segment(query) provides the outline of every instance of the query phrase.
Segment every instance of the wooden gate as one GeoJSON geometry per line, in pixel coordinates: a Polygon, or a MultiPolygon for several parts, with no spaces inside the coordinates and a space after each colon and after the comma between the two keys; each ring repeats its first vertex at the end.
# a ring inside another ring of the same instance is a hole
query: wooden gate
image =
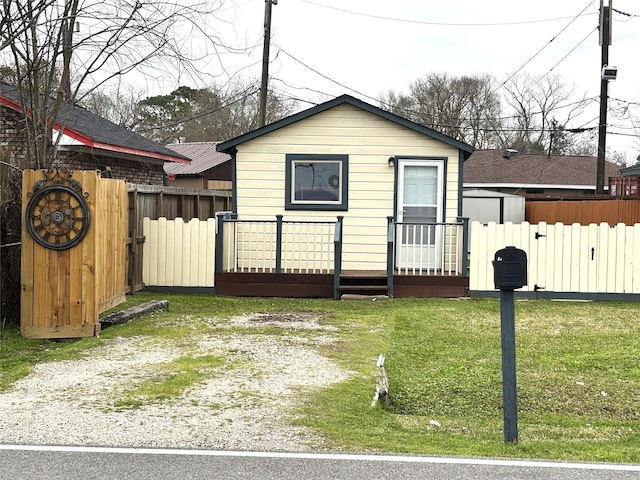
{"type": "Polygon", "coordinates": [[[99,333],[99,314],[125,300],[126,250],[128,203],[126,183],[122,180],[102,179],[93,171],[53,170],[24,170],[23,175],[23,195],[21,325],[22,335],[32,338],[69,338],[94,336],[99,333]]]}
{"type": "Polygon", "coordinates": [[[600,223],[583,226],[576,223],[571,225],[539,223],[503,224],[490,223],[485,225],[473,221],[471,228],[470,257],[470,281],[469,290],[471,296],[481,296],[488,292],[495,292],[492,263],[496,250],[512,245],[527,252],[528,268],[528,285],[518,290],[519,295],[541,298],[560,298],[637,300],[640,296],[640,223],[633,225],[600,223]]]}
{"type": "Polygon", "coordinates": [[[156,260],[143,257],[146,241],[143,232],[143,218],[154,220],[161,218],[172,220],[179,218],[188,221],[192,219],[198,219],[205,221],[210,218],[214,218],[217,212],[231,210],[231,192],[208,190],[201,190],[153,185],[143,185],[129,184],[128,188],[129,200],[129,236],[126,241],[129,248],[128,268],[126,293],[134,293],[145,288],[143,281],[143,262],[152,262],[156,260]]]}

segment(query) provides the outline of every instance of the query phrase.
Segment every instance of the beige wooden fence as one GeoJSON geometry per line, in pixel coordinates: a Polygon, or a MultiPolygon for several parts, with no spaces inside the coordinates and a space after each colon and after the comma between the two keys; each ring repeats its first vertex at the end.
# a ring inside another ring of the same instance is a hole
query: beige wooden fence
{"type": "Polygon", "coordinates": [[[129,250],[127,272],[127,291],[132,293],[145,287],[143,280],[143,262],[142,255],[145,238],[143,234],[143,220],[146,216],[153,220],[163,217],[168,219],[181,218],[187,220],[194,218],[199,218],[203,220],[214,217],[217,212],[231,210],[231,193],[211,190],[200,190],[152,185],[144,185],[128,184],[129,203],[128,234],[127,243],[129,250]]]}
{"type": "Polygon", "coordinates": [[[640,224],[629,226],[624,224],[610,225],[605,223],[583,226],[579,224],[565,225],[561,223],[549,224],[542,222],[533,225],[527,222],[519,224],[481,224],[474,221],[471,226],[470,255],[470,296],[480,295],[484,292],[495,292],[492,261],[496,251],[507,246],[514,246],[527,252],[528,268],[528,284],[517,292],[534,292],[536,296],[554,298],[596,298],[602,295],[630,296],[640,294],[640,224]]]}
{"type": "Polygon", "coordinates": [[[195,218],[185,223],[180,217],[170,221],[163,217],[157,220],[151,220],[147,217],[143,221],[143,233],[146,239],[143,248],[143,283],[148,286],[157,286],[214,287],[215,236],[215,218],[210,218],[205,221],[195,218]]]}
{"type": "MultiPolygon", "coordinates": [[[[145,286],[155,286],[214,287],[214,280],[216,227],[214,217],[204,220],[192,219],[187,222],[180,218],[169,220],[163,217],[154,221],[147,217],[143,221],[143,234],[146,240],[143,245],[142,279],[145,286]]],[[[282,270],[286,272],[311,273],[328,273],[333,266],[333,222],[304,224],[300,222],[284,222],[282,236],[282,270]]],[[[224,225],[228,229],[225,241],[227,257],[223,259],[224,271],[259,272],[275,272],[275,252],[276,222],[238,222],[229,222],[224,225]]]]}

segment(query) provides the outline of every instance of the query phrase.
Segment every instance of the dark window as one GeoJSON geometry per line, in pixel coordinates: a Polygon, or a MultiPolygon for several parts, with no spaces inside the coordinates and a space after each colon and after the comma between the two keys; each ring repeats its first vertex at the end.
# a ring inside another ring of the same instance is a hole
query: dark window
{"type": "Polygon", "coordinates": [[[348,186],[348,155],[341,155],[288,154],[286,158],[286,190],[285,208],[289,210],[347,210],[348,206],[347,198],[348,186]]]}

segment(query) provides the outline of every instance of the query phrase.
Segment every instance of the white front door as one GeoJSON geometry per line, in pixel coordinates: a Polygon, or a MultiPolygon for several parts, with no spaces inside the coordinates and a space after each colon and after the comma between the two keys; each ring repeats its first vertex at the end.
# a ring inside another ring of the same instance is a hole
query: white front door
{"type": "Polygon", "coordinates": [[[443,161],[425,160],[399,159],[398,162],[397,229],[396,233],[397,255],[396,267],[400,268],[415,269],[419,270],[440,268],[442,257],[442,226],[433,224],[442,222],[443,212],[443,161]]]}

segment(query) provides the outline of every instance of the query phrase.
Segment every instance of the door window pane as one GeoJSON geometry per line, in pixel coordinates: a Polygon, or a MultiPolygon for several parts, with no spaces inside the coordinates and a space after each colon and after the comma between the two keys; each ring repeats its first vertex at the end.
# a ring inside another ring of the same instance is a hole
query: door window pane
{"type": "Polygon", "coordinates": [[[405,204],[424,205],[433,205],[437,203],[437,167],[425,166],[404,166],[404,192],[403,199],[405,204]]]}

